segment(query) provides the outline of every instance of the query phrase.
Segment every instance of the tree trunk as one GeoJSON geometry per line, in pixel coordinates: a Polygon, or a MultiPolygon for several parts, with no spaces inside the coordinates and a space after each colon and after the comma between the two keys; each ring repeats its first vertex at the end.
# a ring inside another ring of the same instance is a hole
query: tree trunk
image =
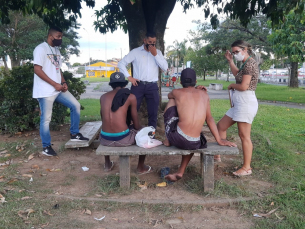
{"type": "Polygon", "coordinates": [[[289,83],[289,87],[292,87],[297,88],[298,86],[298,62],[292,62],[291,65],[291,70],[289,83]]]}
{"type": "Polygon", "coordinates": [[[11,65],[12,69],[14,67],[19,67],[20,65],[20,59],[18,58],[14,58],[14,57],[10,55],[9,57],[10,57],[11,61],[11,65]]]}
{"type": "Polygon", "coordinates": [[[8,64],[7,66],[6,56],[1,56],[2,59],[4,63],[5,70],[8,70],[8,64]]]}
{"type": "Polygon", "coordinates": [[[216,79],[217,81],[217,75],[218,71],[219,70],[215,71],[216,79]]]}
{"type": "Polygon", "coordinates": [[[205,70],[203,71],[204,75],[203,79],[205,82],[206,78],[206,71],[205,70]]]}
{"type": "MultiPolygon", "coordinates": [[[[157,40],[156,44],[157,48],[164,54],[164,35],[166,27],[167,21],[171,13],[175,6],[176,0],[137,0],[132,5],[130,0],[119,0],[122,10],[127,22],[128,27],[129,41],[130,50],[140,46],[143,44],[143,40],[147,31],[155,31],[157,40]]],[[[162,97],[161,94],[161,71],[159,71],[158,81],[160,100],[160,108],[161,106],[162,97]]]]}

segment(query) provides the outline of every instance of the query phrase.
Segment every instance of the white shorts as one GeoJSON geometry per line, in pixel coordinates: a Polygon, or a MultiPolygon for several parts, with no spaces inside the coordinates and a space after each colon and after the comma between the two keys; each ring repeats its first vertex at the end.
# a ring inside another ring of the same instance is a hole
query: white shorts
{"type": "Polygon", "coordinates": [[[254,91],[246,90],[248,91],[239,91],[235,90],[233,93],[233,98],[232,98],[234,106],[227,111],[226,114],[228,116],[234,121],[239,122],[245,122],[251,124],[252,124],[253,120],[257,113],[258,109],[258,102],[254,91]]]}

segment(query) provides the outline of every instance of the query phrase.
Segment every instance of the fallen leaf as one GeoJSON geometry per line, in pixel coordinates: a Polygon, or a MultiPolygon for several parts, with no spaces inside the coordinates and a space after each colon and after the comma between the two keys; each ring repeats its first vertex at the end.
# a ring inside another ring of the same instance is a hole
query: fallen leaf
{"type": "Polygon", "coordinates": [[[43,213],[50,216],[53,216],[53,214],[52,214],[48,211],[44,210],[43,213]]]}
{"type": "Polygon", "coordinates": [[[32,199],[32,197],[26,196],[24,197],[22,197],[21,200],[25,200],[32,199]]]}
{"type": "Polygon", "coordinates": [[[95,194],[96,197],[101,197],[103,196],[99,194],[95,194]]]}
{"type": "Polygon", "coordinates": [[[38,225],[41,227],[39,228],[44,228],[48,226],[49,224],[49,222],[48,222],[45,224],[38,225]]]}
{"type": "Polygon", "coordinates": [[[31,168],[33,169],[37,169],[38,171],[39,167],[38,165],[32,165],[31,168]]]}
{"type": "Polygon", "coordinates": [[[158,187],[166,187],[167,183],[166,182],[162,182],[155,185],[158,187]]]}
{"type": "Polygon", "coordinates": [[[25,220],[28,219],[28,218],[30,214],[36,212],[32,209],[28,209],[25,211],[21,211],[23,210],[18,211],[18,216],[25,220]]]}
{"type": "Polygon", "coordinates": [[[92,214],[90,210],[89,209],[85,209],[85,212],[83,213],[90,215],[92,214]]]}
{"type": "Polygon", "coordinates": [[[113,220],[118,221],[118,219],[116,218],[112,218],[113,220]]]}
{"type": "Polygon", "coordinates": [[[30,155],[29,154],[28,161],[33,159],[34,157],[34,153],[30,155]]]}
{"type": "Polygon", "coordinates": [[[53,168],[54,169],[45,169],[50,172],[54,172],[61,171],[61,169],[57,169],[53,168]]]}
{"type": "Polygon", "coordinates": [[[138,187],[142,190],[143,190],[147,189],[147,185],[148,185],[146,181],[144,183],[142,182],[137,182],[138,187]]]}
{"type": "Polygon", "coordinates": [[[7,184],[11,184],[19,180],[16,178],[14,178],[10,180],[7,184]]]}
{"type": "Polygon", "coordinates": [[[31,178],[32,176],[32,174],[22,174],[22,177],[27,177],[31,178]]]}
{"type": "Polygon", "coordinates": [[[22,189],[18,191],[20,193],[25,191],[25,189],[22,189]]]}
{"type": "Polygon", "coordinates": [[[280,207],[278,207],[274,209],[265,214],[263,213],[258,213],[253,215],[259,215],[261,217],[266,217],[267,218],[279,208],[280,207]]]}
{"type": "Polygon", "coordinates": [[[7,153],[9,151],[5,150],[3,151],[2,152],[1,150],[0,155],[3,154],[7,153]]]}
{"type": "Polygon", "coordinates": [[[284,218],[283,216],[282,218],[277,215],[277,213],[275,213],[275,215],[279,220],[283,220],[284,218]]]}
{"type": "Polygon", "coordinates": [[[21,132],[16,132],[15,135],[21,135],[23,133],[21,132]]]}
{"type": "Polygon", "coordinates": [[[274,205],[274,201],[273,203],[272,201],[270,205],[273,206],[274,205]]]}
{"type": "Polygon", "coordinates": [[[8,201],[5,201],[5,197],[4,196],[0,194],[0,203],[4,203],[8,201]]]}

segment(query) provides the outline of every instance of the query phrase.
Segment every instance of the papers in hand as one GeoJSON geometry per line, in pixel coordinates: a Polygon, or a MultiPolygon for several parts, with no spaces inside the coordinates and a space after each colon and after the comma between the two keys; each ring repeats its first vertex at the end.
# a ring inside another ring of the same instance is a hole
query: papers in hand
{"type": "Polygon", "coordinates": [[[231,107],[234,107],[233,98],[233,94],[234,92],[231,88],[229,91],[229,95],[230,103],[231,107]]]}

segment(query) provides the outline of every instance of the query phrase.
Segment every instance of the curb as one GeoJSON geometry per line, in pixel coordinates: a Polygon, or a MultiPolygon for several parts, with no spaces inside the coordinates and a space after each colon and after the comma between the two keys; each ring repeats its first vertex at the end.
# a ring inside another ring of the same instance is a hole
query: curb
{"type": "Polygon", "coordinates": [[[280,101],[263,100],[259,100],[258,98],[258,102],[274,103],[281,104],[293,105],[297,106],[301,106],[303,107],[304,106],[305,108],[305,104],[301,103],[288,102],[280,101]]]}
{"type": "Polygon", "coordinates": [[[47,197],[51,197],[62,198],[73,200],[78,200],[99,201],[104,202],[125,203],[129,203],[150,204],[169,204],[180,205],[184,204],[197,205],[202,205],[206,207],[211,207],[215,206],[220,207],[228,206],[242,202],[258,199],[258,197],[237,198],[231,199],[221,199],[199,200],[179,200],[157,199],[106,199],[91,197],[78,197],[63,195],[54,195],[50,194],[52,195],[47,195],[47,197]]]}

